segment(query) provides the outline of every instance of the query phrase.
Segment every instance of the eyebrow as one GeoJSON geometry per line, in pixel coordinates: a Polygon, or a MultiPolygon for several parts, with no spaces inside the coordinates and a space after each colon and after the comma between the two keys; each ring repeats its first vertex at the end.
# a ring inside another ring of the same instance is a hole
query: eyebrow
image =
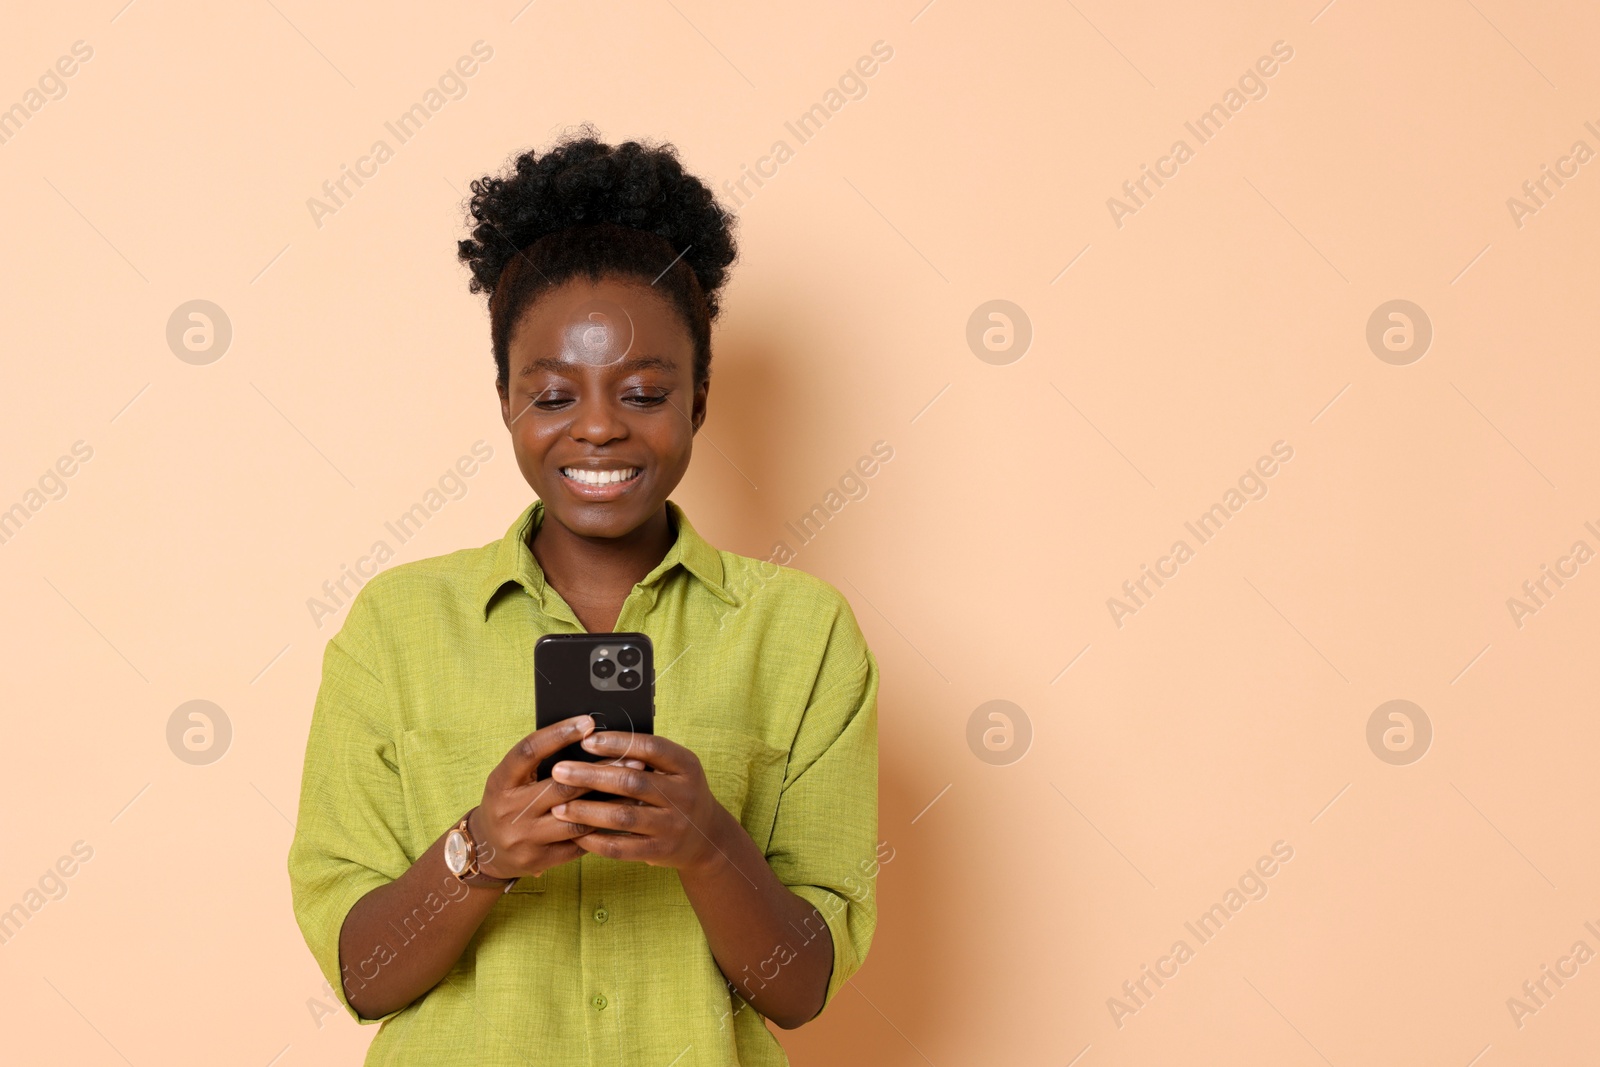
{"type": "MultiPolygon", "coordinates": [[[[652,369],[667,371],[674,371],[678,368],[675,361],[660,356],[637,356],[626,359],[616,366],[627,372],[652,369]]],[[[543,357],[525,365],[520,373],[520,377],[528,377],[539,371],[546,371],[559,374],[569,373],[575,366],[587,364],[576,364],[572,361],[559,359],[552,357],[543,357]]]]}

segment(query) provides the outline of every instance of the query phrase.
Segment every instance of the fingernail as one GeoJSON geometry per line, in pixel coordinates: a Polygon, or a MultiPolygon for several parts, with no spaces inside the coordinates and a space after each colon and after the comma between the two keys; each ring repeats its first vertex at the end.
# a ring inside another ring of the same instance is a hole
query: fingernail
{"type": "Polygon", "coordinates": [[[591,734],[581,740],[581,746],[588,750],[593,750],[600,740],[599,734],[591,734]]]}
{"type": "Polygon", "coordinates": [[[578,718],[575,724],[581,735],[589,735],[593,730],[595,725],[592,716],[585,715],[578,718]]]}
{"type": "Polygon", "coordinates": [[[552,814],[559,818],[564,818],[566,813],[566,804],[562,803],[554,806],[550,809],[552,814]]]}

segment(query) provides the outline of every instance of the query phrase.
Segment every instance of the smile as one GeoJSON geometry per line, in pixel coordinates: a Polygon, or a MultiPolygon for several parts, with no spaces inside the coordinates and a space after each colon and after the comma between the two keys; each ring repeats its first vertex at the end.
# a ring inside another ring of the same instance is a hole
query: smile
{"type": "Polygon", "coordinates": [[[628,482],[634,480],[641,472],[640,468],[628,467],[605,470],[593,470],[581,468],[564,467],[560,470],[564,477],[581,485],[599,487],[628,482]]]}

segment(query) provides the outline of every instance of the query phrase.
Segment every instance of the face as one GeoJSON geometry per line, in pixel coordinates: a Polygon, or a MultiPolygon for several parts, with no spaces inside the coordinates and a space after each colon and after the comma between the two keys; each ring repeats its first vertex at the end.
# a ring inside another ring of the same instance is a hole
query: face
{"type": "Polygon", "coordinates": [[[508,352],[508,383],[500,389],[502,410],[521,472],[544,503],[546,516],[582,537],[615,538],[626,536],[657,514],[688,468],[694,435],[705,418],[708,383],[693,383],[694,345],[688,330],[669,301],[640,280],[604,278],[595,283],[580,277],[538,297],[513,330],[508,352]]]}

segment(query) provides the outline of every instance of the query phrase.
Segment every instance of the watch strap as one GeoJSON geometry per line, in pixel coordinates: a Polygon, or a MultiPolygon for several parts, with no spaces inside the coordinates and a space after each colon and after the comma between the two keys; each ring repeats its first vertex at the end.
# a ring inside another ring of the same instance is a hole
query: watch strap
{"type": "Polygon", "coordinates": [[[518,881],[516,877],[507,879],[489,875],[481,871],[478,858],[478,843],[472,833],[469,824],[472,808],[461,819],[453,829],[465,837],[469,845],[469,854],[466,869],[461,874],[451,873],[460,883],[479,888],[487,888],[502,887],[502,894],[509,893],[518,881]]]}

